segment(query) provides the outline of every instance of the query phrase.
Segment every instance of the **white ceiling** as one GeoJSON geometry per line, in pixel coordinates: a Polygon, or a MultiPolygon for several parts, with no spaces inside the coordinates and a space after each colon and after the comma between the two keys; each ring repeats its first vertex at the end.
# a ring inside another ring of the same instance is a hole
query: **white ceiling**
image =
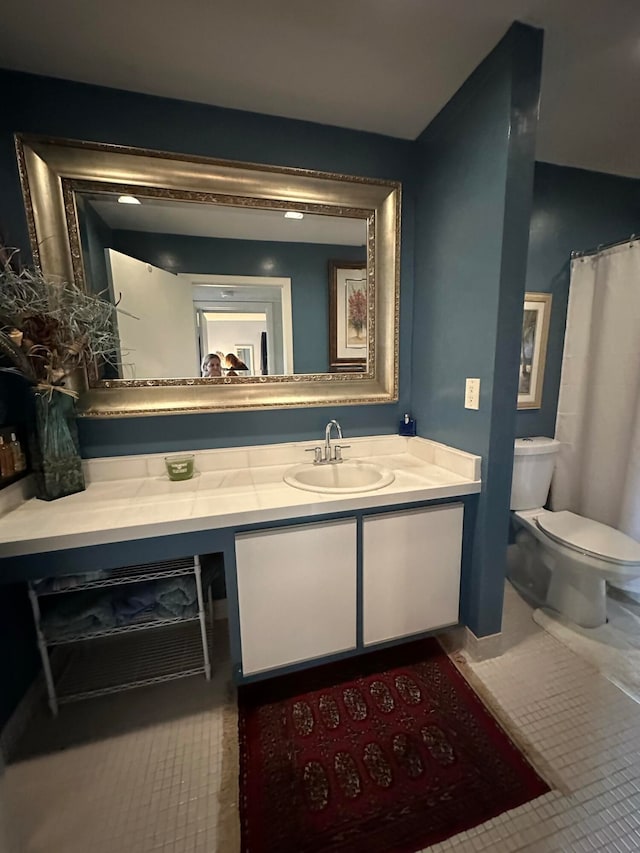
{"type": "Polygon", "coordinates": [[[164,234],[295,243],[314,243],[350,246],[364,246],[366,242],[366,220],[335,216],[305,214],[302,220],[284,218],[284,211],[260,210],[151,198],[141,198],[141,205],[118,203],[117,196],[104,193],[87,196],[89,203],[110,228],[164,234]]]}
{"type": "Polygon", "coordinates": [[[5,67],[131,90],[347,127],[412,139],[418,135],[515,20],[543,27],[546,33],[537,159],[561,164],[640,177],[640,0],[323,0],[155,0],[146,3],[141,0],[2,0],[0,64],[5,67]]]}

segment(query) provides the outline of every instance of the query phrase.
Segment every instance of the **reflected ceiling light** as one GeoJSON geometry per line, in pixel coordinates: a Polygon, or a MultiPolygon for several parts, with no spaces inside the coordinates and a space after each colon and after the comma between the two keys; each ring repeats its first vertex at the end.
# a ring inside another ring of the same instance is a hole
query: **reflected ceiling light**
{"type": "Polygon", "coordinates": [[[233,290],[221,290],[220,293],[221,298],[231,298],[235,295],[235,291],[233,290]]]}
{"type": "Polygon", "coordinates": [[[297,211],[287,211],[283,214],[285,218],[300,220],[304,218],[304,213],[297,211]]]}
{"type": "Polygon", "coordinates": [[[125,204],[135,204],[140,205],[141,203],[139,199],[131,195],[121,195],[118,199],[118,203],[125,204]]]}

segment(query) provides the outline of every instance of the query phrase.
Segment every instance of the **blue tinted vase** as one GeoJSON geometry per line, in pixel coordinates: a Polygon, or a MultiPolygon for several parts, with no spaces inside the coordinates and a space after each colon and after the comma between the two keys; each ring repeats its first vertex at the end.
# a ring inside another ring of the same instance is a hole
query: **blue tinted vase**
{"type": "Polygon", "coordinates": [[[85,484],[75,419],[75,406],[73,398],[56,390],[51,393],[36,391],[35,396],[35,434],[32,450],[32,462],[36,488],[36,496],[43,500],[52,500],[85,490],[85,484]]]}

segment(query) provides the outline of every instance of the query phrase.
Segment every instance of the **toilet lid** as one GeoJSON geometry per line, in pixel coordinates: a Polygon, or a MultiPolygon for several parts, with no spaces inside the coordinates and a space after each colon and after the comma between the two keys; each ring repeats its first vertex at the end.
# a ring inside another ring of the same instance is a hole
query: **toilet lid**
{"type": "Polygon", "coordinates": [[[536,520],[538,527],[557,542],[573,549],[613,563],[629,565],[640,564],[640,544],[629,536],[609,526],[567,511],[542,513],[536,520]]]}

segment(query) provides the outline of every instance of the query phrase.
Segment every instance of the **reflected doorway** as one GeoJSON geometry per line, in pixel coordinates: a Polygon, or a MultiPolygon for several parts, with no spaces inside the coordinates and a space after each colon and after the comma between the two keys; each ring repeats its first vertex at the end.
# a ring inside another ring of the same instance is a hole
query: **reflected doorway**
{"type": "Polygon", "coordinates": [[[237,351],[242,349],[254,366],[251,373],[242,372],[238,375],[290,375],[295,373],[293,341],[291,278],[283,277],[179,274],[178,278],[188,280],[191,286],[196,310],[202,359],[207,353],[232,353],[249,366],[249,362],[237,351]]]}
{"type": "Polygon", "coordinates": [[[291,278],[282,277],[176,274],[109,248],[105,255],[109,299],[120,306],[116,322],[120,348],[117,357],[119,378],[128,379],[200,377],[203,357],[209,353],[219,353],[224,375],[253,376],[294,374],[291,292],[291,278]],[[225,358],[233,355],[245,366],[225,365],[225,358]]]}
{"type": "Polygon", "coordinates": [[[232,366],[224,362],[230,353],[235,356],[242,367],[235,366],[231,375],[248,376],[269,375],[267,313],[238,311],[231,309],[226,312],[214,311],[198,308],[198,324],[200,332],[201,359],[210,353],[219,354],[223,370],[223,375],[227,375],[232,366]]]}

